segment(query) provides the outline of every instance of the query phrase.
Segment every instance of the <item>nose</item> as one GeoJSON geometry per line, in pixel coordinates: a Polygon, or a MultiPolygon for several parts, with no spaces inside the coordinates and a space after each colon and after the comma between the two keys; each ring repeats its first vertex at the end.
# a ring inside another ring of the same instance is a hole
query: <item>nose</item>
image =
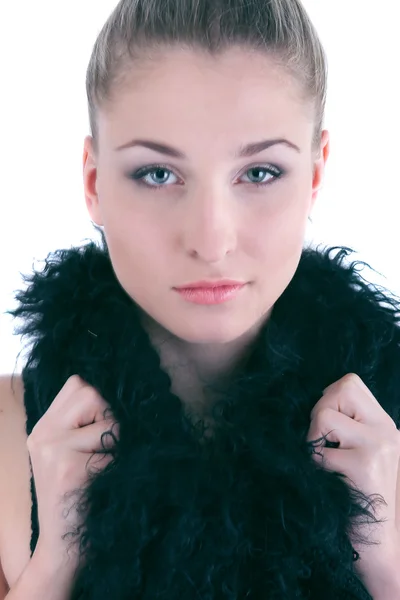
{"type": "Polygon", "coordinates": [[[237,219],[235,213],[235,206],[232,199],[228,199],[220,192],[211,192],[203,193],[187,201],[184,215],[182,215],[183,243],[185,250],[190,256],[208,263],[218,263],[235,250],[237,241],[237,219]]]}

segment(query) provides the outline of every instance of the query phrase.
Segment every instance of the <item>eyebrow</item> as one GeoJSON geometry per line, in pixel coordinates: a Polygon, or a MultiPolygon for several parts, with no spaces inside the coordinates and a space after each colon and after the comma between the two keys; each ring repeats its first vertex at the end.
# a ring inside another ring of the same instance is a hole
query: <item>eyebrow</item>
{"type": "MultiPolygon", "coordinates": [[[[266,149],[278,144],[283,144],[293,149],[299,153],[301,153],[300,148],[296,145],[288,140],[283,138],[278,138],[274,139],[269,139],[243,145],[238,149],[234,156],[236,158],[249,157],[259,153],[266,149]]],[[[137,139],[117,147],[115,150],[119,151],[137,146],[141,146],[152,150],[175,158],[186,159],[186,155],[182,152],[166,144],[149,140],[137,139]]]]}

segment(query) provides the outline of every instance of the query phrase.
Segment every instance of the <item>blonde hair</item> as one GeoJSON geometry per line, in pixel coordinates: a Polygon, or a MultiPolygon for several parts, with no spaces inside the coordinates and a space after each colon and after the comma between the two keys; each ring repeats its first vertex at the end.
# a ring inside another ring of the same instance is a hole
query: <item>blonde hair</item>
{"type": "Polygon", "coordinates": [[[94,139],[94,147],[97,148],[97,111],[111,102],[122,86],[125,78],[133,73],[133,63],[140,65],[140,57],[151,55],[151,51],[175,45],[198,49],[215,55],[235,45],[264,52],[296,79],[299,84],[301,100],[311,103],[315,125],[313,140],[313,150],[318,151],[323,126],[327,89],[327,59],[317,33],[300,0],[121,0],[104,25],[95,43],[87,71],[86,85],[91,133],[94,139]]]}

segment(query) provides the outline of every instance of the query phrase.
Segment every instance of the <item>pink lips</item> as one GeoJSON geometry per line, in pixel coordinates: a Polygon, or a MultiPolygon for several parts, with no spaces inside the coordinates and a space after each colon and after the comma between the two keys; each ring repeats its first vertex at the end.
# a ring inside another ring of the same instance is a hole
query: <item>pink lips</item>
{"type": "Polygon", "coordinates": [[[240,290],[244,288],[246,283],[225,279],[227,280],[213,281],[202,281],[194,283],[178,288],[174,288],[186,301],[197,304],[210,305],[223,303],[234,298],[239,294],[240,290]]]}

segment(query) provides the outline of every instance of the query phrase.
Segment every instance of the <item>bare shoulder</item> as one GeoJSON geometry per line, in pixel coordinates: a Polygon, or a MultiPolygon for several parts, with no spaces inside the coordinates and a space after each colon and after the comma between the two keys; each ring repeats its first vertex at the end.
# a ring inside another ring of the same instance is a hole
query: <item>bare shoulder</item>
{"type": "Polygon", "coordinates": [[[0,379],[0,523],[0,558],[5,580],[11,588],[20,576],[30,558],[30,512],[31,508],[30,485],[30,473],[29,454],[27,449],[26,418],[24,402],[24,387],[21,375],[2,375],[0,379]]]}
{"type": "Polygon", "coordinates": [[[26,446],[26,416],[24,402],[24,387],[21,375],[2,375],[0,378],[0,448],[1,452],[0,463],[0,478],[7,467],[7,463],[14,461],[15,451],[20,456],[20,446],[23,442],[26,446]]]}
{"type": "Polygon", "coordinates": [[[21,457],[21,445],[26,445],[26,416],[24,404],[24,387],[21,375],[2,375],[0,378],[0,448],[1,452],[0,459],[0,472],[1,482],[4,483],[3,474],[9,470],[9,463],[13,463],[16,456],[21,457]]]}
{"type": "Polygon", "coordinates": [[[4,414],[4,411],[14,409],[23,410],[23,403],[24,387],[21,375],[0,375],[0,414],[4,414]]]}

